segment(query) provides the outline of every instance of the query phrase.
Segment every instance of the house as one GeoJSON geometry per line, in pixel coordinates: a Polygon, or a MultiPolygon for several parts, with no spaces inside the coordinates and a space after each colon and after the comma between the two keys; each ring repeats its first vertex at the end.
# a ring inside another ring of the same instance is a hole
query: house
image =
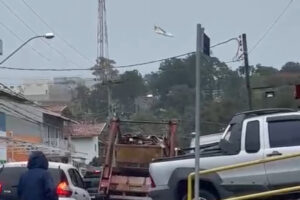
{"type": "Polygon", "coordinates": [[[85,153],[85,154],[84,158],[77,158],[78,163],[79,162],[85,162],[85,164],[89,164],[95,157],[98,158],[99,156],[99,136],[102,132],[104,129],[106,125],[106,123],[89,124],[84,123],[82,124],[72,124],[71,127],[71,133],[72,149],[73,147],[75,153],[78,152],[85,153]]]}
{"type": "Polygon", "coordinates": [[[50,80],[28,80],[24,82],[23,87],[23,94],[26,98],[44,105],[59,104],[57,103],[63,104],[71,102],[73,98],[73,91],[75,87],[70,87],[70,85],[66,84],[67,83],[62,84],[58,81],[55,82],[50,80]]]}
{"type": "MultiPolygon", "coordinates": [[[[6,146],[2,141],[0,148],[6,149],[6,154],[1,154],[2,158],[0,160],[5,161],[20,161],[27,160],[29,148],[28,144],[32,144],[30,148],[42,150],[50,149],[49,153],[51,154],[52,150],[57,149],[61,149],[61,152],[68,152],[68,142],[64,137],[70,133],[67,133],[71,124],[75,123],[74,121],[57,113],[51,111],[41,107],[26,99],[22,96],[15,93],[9,90],[1,88],[0,91],[0,136],[6,138],[14,139],[14,141],[10,140],[10,145],[6,146]]],[[[60,155],[64,157],[68,155],[60,155]]]]}
{"type": "Polygon", "coordinates": [[[76,89],[78,85],[84,85],[91,89],[97,82],[94,78],[88,78],[84,79],[79,77],[56,77],[52,80],[48,79],[36,80],[38,79],[29,80],[25,80],[19,91],[28,99],[29,99],[43,105],[69,104],[76,95],[76,89]]]}

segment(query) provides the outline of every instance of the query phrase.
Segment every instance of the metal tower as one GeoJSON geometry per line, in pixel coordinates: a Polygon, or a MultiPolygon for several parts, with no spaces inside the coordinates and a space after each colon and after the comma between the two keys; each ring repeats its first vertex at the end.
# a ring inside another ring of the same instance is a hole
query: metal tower
{"type": "Polygon", "coordinates": [[[109,58],[108,47],[107,21],[106,18],[106,9],[105,0],[98,0],[98,23],[97,42],[97,57],[100,58],[109,58]]]}

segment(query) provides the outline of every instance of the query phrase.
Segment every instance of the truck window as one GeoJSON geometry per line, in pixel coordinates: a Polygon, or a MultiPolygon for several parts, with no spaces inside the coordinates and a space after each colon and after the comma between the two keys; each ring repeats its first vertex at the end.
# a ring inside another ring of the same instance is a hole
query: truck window
{"type": "Polygon", "coordinates": [[[300,131],[299,133],[300,127],[300,121],[298,120],[291,120],[289,121],[280,121],[270,122],[268,123],[269,131],[269,136],[270,146],[271,148],[293,146],[300,146],[300,131]]]}
{"type": "Polygon", "coordinates": [[[247,153],[255,153],[259,151],[260,149],[260,136],[259,125],[259,121],[255,120],[257,121],[252,121],[248,122],[246,129],[246,130],[245,149],[247,153]]]}

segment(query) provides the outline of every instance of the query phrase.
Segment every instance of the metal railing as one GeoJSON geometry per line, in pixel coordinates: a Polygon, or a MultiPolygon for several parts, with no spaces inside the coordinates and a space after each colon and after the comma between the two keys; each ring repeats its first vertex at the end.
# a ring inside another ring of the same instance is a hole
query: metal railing
{"type": "MultiPolygon", "coordinates": [[[[247,167],[252,166],[259,164],[267,163],[282,160],[298,157],[300,157],[300,153],[294,153],[296,154],[292,154],[286,155],[273,157],[252,161],[240,163],[237,164],[220,167],[215,168],[206,170],[203,170],[199,172],[200,175],[204,175],[217,172],[226,171],[234,169],[247,167]]],[[[300,186],[293,186],[295,187],[290,187],[276,190],[266,191],[268,192],[263,192],[235,197],[224,199],[227,200],[238,200],[253,199],[257,198],[268,197],[274,195],[282,194],[295,191],[300,190],[300,186]]],[[[192,200],[192,194],[193,180],[195,176],[195,172],[193,172],[189,174],[188,179],[188,196],[187,200],[192,200]]]]}
{"type": "Polygon", "coordinates": [[[48,146],[57,148],[66,149],[68,148],[68,141],[64,139],[58,138],[43,138],[43,144],[47,145],[48,146]]]}

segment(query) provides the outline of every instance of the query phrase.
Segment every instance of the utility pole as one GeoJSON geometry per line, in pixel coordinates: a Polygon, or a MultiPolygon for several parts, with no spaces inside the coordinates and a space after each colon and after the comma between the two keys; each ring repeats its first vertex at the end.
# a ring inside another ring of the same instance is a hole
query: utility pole
{"type": "Polygon", "coordinates": [[[197,24],[197,34],[196,55],[196,103],[195,110],[196,108],[195,115],[195,130],[196,134],[195,141],[195,172],[194,191],[195,199],[198,199],[199,195],[200,182],[199,180],[200,160],[200,109],[201,93],[200,88],[200,75],[201,59],[203,51],[204,43],[204,28],[202,28],[200,24],[197,24]]]}
{"type": "Polygon", "coordinates": [[[108,82],[107,87],[108,102],[108,117],[109,121],[111,119],[113,114],[112,111],[112,103],[111,88],[111,84],[109,83],[108,82]]]}
{"type": "Polygon", "coordinates": [[[246,85],[248,98],[248,102],[249,110],[252,110],[252,94],[250,84],[250,73],[248,57],[248,56],[247,39],[246,34],[242,34],[243,53],[244,63],[245,71],[246,85]]]}

